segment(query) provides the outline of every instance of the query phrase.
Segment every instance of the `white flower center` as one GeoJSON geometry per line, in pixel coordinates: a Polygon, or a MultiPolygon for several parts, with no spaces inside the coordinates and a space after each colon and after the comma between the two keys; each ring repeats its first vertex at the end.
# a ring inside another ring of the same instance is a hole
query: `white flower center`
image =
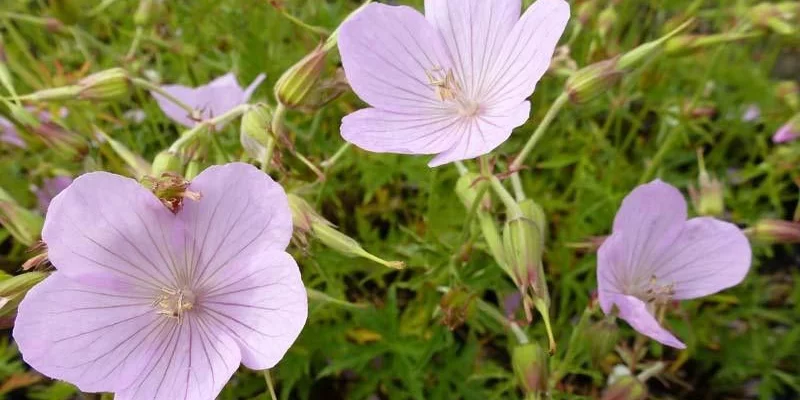
{"type": "Polygon", "coordinates": [[[193,308],[196,300],[194,293],[189,288],[175,289],[162,288],[160,293],[153,302],[153,306],[157,309],[157,313],[171,318],[182,319],[184,313],[187,312],[193,308]]]}
{"type": "Polygon", "coordinates": [[[648,281],[639,283],[632,292],[632,295],[650,304],[657,305],[663,305],[668,303],[673,297],[675,293],[674,288],[674,284],[670,283],[666,284],[658,282],[657,278],[654,274],[648,281]]]}
{"type": "Polygon", "coordinates": [[[466,94],[461,85],[456,78],[452,69],[445,70],[441,67],[436,66],[425,71],[430,84],[434,89],[436,94],[440,101],[453,104],[460,115],[467,117],[471,117],[477,115],[480,110],[480,104],[466,94]]]}

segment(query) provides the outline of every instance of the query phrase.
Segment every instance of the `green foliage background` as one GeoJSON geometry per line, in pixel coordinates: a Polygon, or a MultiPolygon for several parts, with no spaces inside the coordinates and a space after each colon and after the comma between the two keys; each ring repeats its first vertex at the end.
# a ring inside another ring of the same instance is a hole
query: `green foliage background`
{"type": "MultiPolygon", "coordinates": [[[[426,157],[372,154],[351,148],[327,173],[323,183],[284,149],[282,170],[273,174],[287,189],[308,198],[322,214],[376,255],[406,261],[408,268],[397,272],[366,260],[346,258],[312,240],[309,248],[293,247],[307,286],[352,305],[312,299],[305,331],[273,373],[281,399],[522,399],[509,356],[515,338],[494,316],[503,312],[502,298],[516,290],[488,254],[474,227],[465,226],[467,212],[452,191],[459,174],[452,165],[429,170],[426,157]],[[452,330],[442,322],[442,297],[447,288],[458,288],[474,296],[464,324],[452,330]]],[[[596,100],[581,106],[569,105],[558,115],[520,173],[527,193],[544,208],[550,225],[544,264],[552,298],[552,316],[559,347],[550,368],[567,373],[553,391],[554,398],[595,398],[601,393],[611,368],[622,361],[614,353],[593,365],[588,358],[593,336],[572,332],[596,288],[594,255],[569,245],[608,232],[620,200],[638,184],[659,177],[684,191],[698,179],[697,148],[703,150],[708,171],[725,182],[726,219],[745,227],[763,218],[791,219],[798,200],[799,144],[775,146],[769,137],[796,112],[775,93],[780,80],[800,80],[800,32],[789,36],[766,31],[748,40],[712,46],[682,57],[657,57],[596,100]],[[762,109],[761,118],[753,123],[740,118],[751,103],[762,109]],[[698,116],[700,106],[714,112],[698,116]]],[[[136,33],[132,18],[138,1],[114,0],[103,11],[91,16],[94,2],[86,1],[76,20],[53,32],[53,18],[62,18],[54,4],[73,1],[9,0],[0,4],[0,27],[15,88],[21,93],[75,82],[82,73],[120,66],[140,76],[156,72],[162,82],[197,86],[232,70],[244,86],[263,71],[268,77],[253,99],[273,102],[271,88],[282,72],[314,48],[322,39],[280,15],[273,2],[252,0],[167,1],[131,61],[124,58],[136,33]]],[[[648,342],[646,361],[665,360],[668,371],[649,383],[654,399],[714,398],[790,399],[800,393],[800,285],[796,285],[800,255],[797,246],[754,244],[754,265],[744,284],[706,299],[685,302],[669,319],[670,326],[690,347],[683,353],[648,342]]],[[[63,125],[80,137],[84,147],[76,153],[50,147],[26,133],[28,151],[3,146],[0,157],[0,185],[25,207],[36,208],[31,187],[58,173],[78,174],[97,169],[129,174],[119,156],[92,136],[94,124],[149,161],[181,133],[144,91],[137,91],[128,100],[101,104],[72,102],[63,125]],[[123,118],[124,112],[142,108],[147,118],[139,125],[123,118]]],[[[581,2],[572,4],[573,18],[561,43],[571,42],[571,57],[582,67],[661,36],[689,15],[698,18],[694,33],[715,33],[749,29],[751,0],[602,1],[581,25],[574,16],[581,2]],[[611,6],[617,18],[604,35],[598,19],[611,6]]],[[[288,125],[299,152],[318,164],[344,145],[338,130],[342,116],[364,105],[350,93],[313,114],[289,113],[288,125]]],[[[532,118],[492,155],[501,166],[517,153],[564,87],[564,76],[548,73],[532,96],[532,118]]],[[[303,22],[332,30],[359,4],[353,0],[285,0],[279,5],[303,22]]],[[[268,399],[262,375],[242,368],[226,387],[220,399],[268,399]]],[[[242,158],[237,123],[218,133],[206,165],[242,158]]],[[[43,381],[12,392],[16,398],[53,399],[79,398],[68,384],[43,381]]],[[[15,274],[29,254],[2,229],[2,269],[15,274]]],[[[8,340],[0,345],[0,379],[8,379],[26,370],[8,340]]],[[[538,320],[524,329],[532,339],[546,344],[544,326],[538,320]]],[[[634,343],[634,332],[623,323],[621,345],[634,343]]],[[[327,73],[333,73],[338,55],[330,56],[327,73]]],[[[422,1],[400,1],[421,9],[422,1]]]]}

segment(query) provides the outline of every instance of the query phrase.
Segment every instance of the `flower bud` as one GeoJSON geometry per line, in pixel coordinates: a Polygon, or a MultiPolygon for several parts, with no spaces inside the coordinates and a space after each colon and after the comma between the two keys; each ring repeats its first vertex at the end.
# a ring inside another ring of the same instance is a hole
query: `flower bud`
{"type": "Polygon", "coordinates": [[[39,214],[22,207],[6,192],[0,188],[0,224],[19,242],[27,246],[34,244],[39,237],[43,226],[43,219],[39,214]]]}
{"type": "Polygon", "coordinates": [[[523,391],[527,395],[543,396],[547,392],[549,371],[548,364],[548,356],[543,348],[536,342],[519,345],[512,350],[512,366],[516,377],[523,391]]]}
{"type": "Polygon", "coordinates": [[[595,366],[599,365],[606,357],[614,351],[619,339],[619,329],[616,323],[609,318],[605,318],[591,325],[584,333],[585,342],[589,344],[590,356],[592,361],[595,366]]]}
{"type": "Polygon", "coordinates": [[[171,173],[178,174],[182,171],[183,163],[176,153],[169,151],[163,151],[157,154],[152,164],[152,174],[157,177],[161,176],[165,173],[171,173]]]}
{"type": "Polygon", "coordinates": [[[308,233],[312,234],[321,242],[326,246],[338,252],[343,255],[351,257],[360,257],[368,259],[390,268],[397,269],[401,269],[405,267],[404,263],[400,261],[388,261],[380,258],[368,252],[355,240],[335,229],[333,225],[323,217],[318,214],[305,200],[291,193],[288,196],[289,204],[292,214],[293,225],[302,233],[308,233]]]}
{"type": "Polygon", "coordinates": [[[319,81],[325,62],[325,58],[327,54],[320,46],[286,71],[279,79],[275,86],[275,96],[279,102],[288,108],[293,109],[299,108],[304,105],[309,94],[319,81]]]}
{"type": "Polygon", "coordinates": [[[350,85],[346,79],[343,68],[339,68],[336,72],[334,78],[321,80],[318,85],[314,86],[303,103],[296,108],[299,110],[308,113],[312,113],[320,109],[337,98],[350,89],[350,85]]]}
{"type": "Polygon", "coordinates": [[[685,22],[670,32],[658,39],[645,43],[622,55],[618,58],[617,68],[624,71],[629,71],[639,67],[646,62],[656,57],[663,49],[667,42],[692,24],[694,20],[690,20],[685,22]]]}
{"type": "Polygon", "coordinates": [[[703,35],[687,34],[674,37],[667,41],[665,47],[665,53],[670,56],[683,56],[696,53],[710,47],[727,43],[739,41],[751,38],[757,37],[758,33],[740,33],[731,32],[709,35],[703,35]]]}
{"type": "Polygon", "coordinates": [[[722,182],[712,176],[706,171],[703,159],[702,153],[698,152],[699,171],[698,182],[699,188],[695,188],[692,184],[688,187],[693,206],[698,214],[704,216],[711,216],[715,217],[720,216],[724,213],[724,188],[722,182]]]}
{"type": "Polygon", "coordinates": [[[647,399],[648,393],[647,387],[635,377],[630,375],[626,375],[619,378],[607,388],[601,399],[602,400],[643,400],[647,399]]]}
{"type": "Polygon", "coordinates": [[[783,143],[795,140],[800,138],[800,112],[794,116],[777,130],[772,139],[776,143],[783,143]]]}
{"type": "Polygon", "coordinates": [[[159,4],[158,0],[140,0],[139,5],[134,15],[134,24],[139,27],[147,27],[152,25],[159,4]]]}
{"type": "Polygon", "coordinates": [[[27,272],[4,280],[0,282],[0,299],[2,299],[0,309],[0,316],[4,316],[16,311],[17,307],[24,297],[27,292],[34,286],[46,278],[48,274],[40,272],[27,272]]]}
{"type": "Polygon", "coordinates": [[[531,290],[534,298],[544,299],[545,304],[549,304],[549,296],[543,273],[542,256],[544,240],[541,228],[531,219],[527,215],[507,221],[503,233],[503,242],[504,258],[508,264],[514,281],[523,293],[531,290]]]}
{"type": "Polygon", "coordinates": [[[756,222],[756,224],[745,230],[749,237],[760,242],[770,244],[793,244],[800,243],[800,222],[796,222],[770,219],[763,219],[756,222]]]}
{"type": "Polygon", "coordinates": [[[572,74],[566,81],[565,88],[570,100],[575,104],[582,104],[592,100],[602,94],[606,93],[618,83],[622,76],[622,71],[617,68],[617,59],[608,59],[590,65],[580,69],[572,74]]]}
{"type": "Polygon", "coordinates": [[[102,101],[115,100],[124,97],[129,93],[131,85],[130,79],[128,73],[124,70],[120,68],[113,68],[90,75],[81,80],[77,85],[80,89],[78,95],[78,99],[102,101]]]}
{"type": "Polygon", "coordinates": [[[247,155],[252,158],[259,161],[265,162],[267,146],[270,146],[270,141],[274,140],[272,129],[273,110],[267,104],[259,103],[251,107],[243,116],[241,121],[240,136],[240,142],[247,155]]]}

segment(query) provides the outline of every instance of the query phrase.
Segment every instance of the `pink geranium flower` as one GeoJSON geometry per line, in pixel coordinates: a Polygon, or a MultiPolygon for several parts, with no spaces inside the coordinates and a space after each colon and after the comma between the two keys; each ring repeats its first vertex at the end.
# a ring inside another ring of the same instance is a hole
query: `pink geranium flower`
{"type": "Polygon", "coordinates": [[[784,143],[800,139],[800,114],[797,114],[787,122],[779,128],[774,135],[772,139],[774,143],[784,143]]]}
{"type": "Polygon", "coordinates": [[[425,0],[425,16],[411,8],[372,4],[342,25],[339,46],[346,76],[357,95],[373,107],[358,111],[344,118],[340,132],[346,140],[368,151],[408,154],[438,154],[428,165],[436,166],[459,160],[472,158],[488,153],[509,138],[513,129],[525,123],[529,117],[530,103],[526,101],[549,66],[557,42],[564,30],[569,16],[569,6],[564,0],[537,0],[520,18],[521,0],[425,0]]]}
{"type": "MultiPolygon", "coordinates": [[[[206,85],[194,88],[178,85],[163,85],[163,89],[186,104],[192,107],[200,113],[200,120],[210,118],[221,115],[240,105],[247,103],[253,93],[265,78],[265,74],[259,74],[253,82],[245,90],[240,87],[234,74],[228,73],[212,81],[206,85]]],[[[153,93],[162,111],[175,122],[189,128],[193,127],[200,121],[192,119],[185,110],[171,102],[157,93],[153,93]]]]}
{"type": "Polygon", "coordinates": [[[49,257],[57,271],[31,290],[20,305],[13,335],[26,362],[45,375],[73,383],[85,392],[114,392],[116,400],[214,399],[241,363],[252,369],[270,369],[281,359],[301,331],[307,316],[307,298],[296,262],[285,251],[292,233],[291,215],[286,194],[278,184],[250,165],[236,163],[210,168],[193,180],[188,189],[203,196],[199,201],[185,201],[182,209],[174,215],[150,192],[134,180],[103,172],[83,174],[51,202],[43,231],[49,257]]]}
{"type": "Polygon", "coordinates": [[[687,208],[685,200],[678,190],[659,180],[638,187],[625,198],[614,220],[613,233],[599,248],[597,275],[599,287],[599,302],[604,312],[608,314],[615,308],[621,317],[641,333],[669,346],[685,348],[684,344],[660,325],[654,315],[654,308],[674,300],[692,299],[712,294],[741,282],[749,269],[751,261],[751,249],[743,232],[735,225],[712,218],[702,217],[687,220],[687,208]]]}

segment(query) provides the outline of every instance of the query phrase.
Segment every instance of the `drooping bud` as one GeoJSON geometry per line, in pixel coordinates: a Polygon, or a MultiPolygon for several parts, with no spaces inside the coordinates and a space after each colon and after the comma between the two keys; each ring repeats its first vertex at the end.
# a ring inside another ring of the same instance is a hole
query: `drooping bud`
{"type": "Polygon", "coordinates": [[[317,85],[323,70],[327,53],[320,46],[302,59],[290,68],[280,77],[275,86],[275,96],[281,104],[290,109],[297,109],[304,105],[313,88],[317,85]]]}
{"type": "Polygon", "coordinates": [[[702,151],[698,149],[698,161],[699,165],[698,188],[693,185],[689,185],[689,191],[693,206],[698,214],[704,216],[721,216],[724,212],[724,188],[722,182],[712,176],[706,171],[702,151]]]}
{"type": "Polygon", "coordinates": [[[542,346],[534,342],[517,345],[512,351],[512,365],[514,372],[519,384],[525,394],[535,399],[544,399],[547,391],[549,370],[548,365],[548,356],[542,346]]]}
{"type": "Polygon", "coordinates": [[[789,80],[783,81],[777,84],[775,92],[779,100],[780,100],[793,110],[800,111],[800,85],[793,80],[789,80]]]}
{"type": "Polygon", "coordinates": [[[771,219],[763,219],[756,222],[757,223],[744,231],[751,238],[757,241],[768,244],[793,244],[800,243],[800,222],[796,222],[771,219]]]}
{"type": "Polygon", "coordinates": [[[800,113],[796,114],[788,121],[778,129],[772,138],[773,142],[778,143],[783,143],[800,139],[800,113]]]}
{"type": "Polygon", "coordinates": [[[166,173],[170,173],[177,174],[181,173],[183,167],[183,163],[180,157],[176,153],[166,150],[168,151],[163,151],[157,154],[152,164],[152,174],[155,176],[161,176],[166,173]]]}
{"type": "Polygon", "coordinates": [[[647,399],[648,393],[647,387],[635,377],[630,375],[626,375],[619,378],[607,388],[602,397],[601,400],[643,400],[647,399]]]}
{"type": "Polygon", "coordinates": [[[272,129],[273,112],[272,108],[265,104],[260,103],[252,106],[242,117],[240,131],[240,141],[243,148],[248,156],[258,161],[265,162],[267,150],[270,145],[270,141],[274,140],[274,136],[272,129]]]}
{"type": "Polygon", "coordinates": [[[27,272],[4,280],[0,282],[0,299],[2,299],[0,309],[0,316],[4,316],[16,311],[17,307],[24,297],[27,292],[34,286],[46,278],[48,274],[40,272],[27,272]]]}
{"type": "Polygon", "coordinates": [[[142,179],[142,184],[148,187],[167,209],[176,214],[181,210],[185,199],[196,201],[200,201],[202,197],[201,193],[189,190],[190,181],[177,174],[167,172],[158,177],[146,177],[142,179]]]}
{"type": "Polygon", "coordinates": [[[465,287],[452,287],[442,297],[440,301],[440,307],[442,311],[442,324],[446,326],[452,331],[456,329],[462,325],[473,316],[476,310],[475,299],[477,298],[476,294],[470,291],[465,287]]]}
{"type": "Polygon", "coordinates": [[[401,269],[405,267],[404,263],[400,261],[387,261],[368,252],[355,240],[337,230],[332,224],[319,214],[303,199],[291,193],[288,196],[289,204],[292,214],[293,225],[301,232],[314,235],[321,243],[345,256],[365,258],[390,268],[397,269],[401,269]]]}
{"type": "Polygon", "coordinates": [[[123,68],[113,68],[87,76],[76,84],[80,89],[78,93],[78,99],[98,101],[106,101],[119,99],[127,96],[131,88],[131,83],[129,75],[123,68]]]}
{"type": "Polygon", "coordinates": [[[19,242],[27,246],[33,245],[39,238],[43,224],[43,220],[40,215],[19,205],[6,191],[0,188],[0,224],[19,242]]]}

